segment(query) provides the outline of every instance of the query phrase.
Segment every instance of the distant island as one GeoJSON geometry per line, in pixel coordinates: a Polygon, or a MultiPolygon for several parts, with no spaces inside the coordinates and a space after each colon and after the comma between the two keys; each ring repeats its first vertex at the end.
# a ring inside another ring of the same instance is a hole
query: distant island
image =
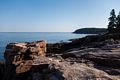
{"type": "Polygon", "coordinates": [[[106,33],[107,31],[107,29],[105,28],[80,28],[82,29],[78,29],[73,32],[73,33],[80,34],[95,34],[106,33]]]}

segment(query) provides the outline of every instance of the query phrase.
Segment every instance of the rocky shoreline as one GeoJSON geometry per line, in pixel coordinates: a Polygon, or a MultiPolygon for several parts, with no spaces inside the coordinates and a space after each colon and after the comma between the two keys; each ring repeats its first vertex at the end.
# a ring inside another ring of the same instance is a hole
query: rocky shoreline
{"type": "Polygon", "coordinates": [[[5,59],[5,62],[1,62],[0,65],[0,72],[1,78],[0,80],[120,80],[120,34],[101,34],[97,35],[92,35],[77,39],[72,39],[71,42],[66,42],[51,44],[44,41],[40,41],[28,43],[11,43],[7,45],[4,55],[5,59]]]}

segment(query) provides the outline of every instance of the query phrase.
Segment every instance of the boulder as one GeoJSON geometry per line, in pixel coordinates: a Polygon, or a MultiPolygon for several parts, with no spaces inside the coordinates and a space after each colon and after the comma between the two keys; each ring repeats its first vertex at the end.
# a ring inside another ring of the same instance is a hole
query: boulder
{"type": "Polygon", "coordinates": [[[5,59],[5,69],[4,80],[17,80],[18,78],[17,79],[15,78],[19,76],[17,75],[22,76],[19,74],[23,74],[23,72],[25,76],[25,74],[27,75],[31,68],[33,64],[36,57],[34,56],[36,56],[40,58],[41,57],[45,57],[46,53],[46,42],[44,41],[36,41],[38,42],[24,43],[11,43],[7,45],[4,55],[5,59]]]}

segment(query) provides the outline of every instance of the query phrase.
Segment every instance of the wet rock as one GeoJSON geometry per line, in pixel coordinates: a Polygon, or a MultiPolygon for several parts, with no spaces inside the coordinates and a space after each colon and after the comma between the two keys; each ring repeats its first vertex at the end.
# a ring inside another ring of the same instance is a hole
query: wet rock
{"type": "Polygon", "coordinates": [[[5,64],[4,61],[0,61],[0,77],[1,75],[0,80],[2,80],[4,75],[5,67],[4,68],[5,64]]]}

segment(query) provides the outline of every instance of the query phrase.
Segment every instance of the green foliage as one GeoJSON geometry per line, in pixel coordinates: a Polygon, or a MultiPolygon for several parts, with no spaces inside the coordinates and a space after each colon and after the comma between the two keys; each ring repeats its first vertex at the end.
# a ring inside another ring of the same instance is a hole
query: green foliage
{"type": "Polygon", "coordinates": [[[120,11],[116,19],[117,28],[118,32],[120,32],[120,11]]]}
{"type": "Polygon", "coordinates": [[[113,33],[116,32],[116,19],[115,10],[113,8],[112,11],[110,13],[109,22],[108,29],[109,33],[113,33]]]}
{"type": "Polygon", "coordinates": [[[110,13],[109,21],[108,28],[108,32],[111,33],[120,33],[120,11],[119,13],[117,17],[116,18],[115,10],[113,8],[112,11],[110,13]]]}

